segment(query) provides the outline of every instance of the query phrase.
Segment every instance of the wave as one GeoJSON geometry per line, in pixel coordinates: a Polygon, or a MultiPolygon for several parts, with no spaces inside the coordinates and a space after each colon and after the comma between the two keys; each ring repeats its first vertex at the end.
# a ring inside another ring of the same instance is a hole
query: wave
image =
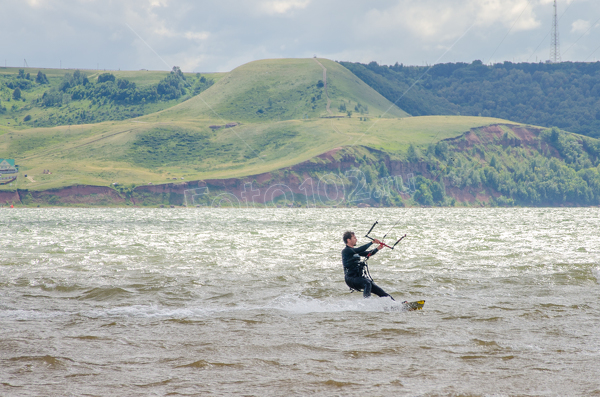
{"type": "Polygon", "coordinates": [[[192,362],[193,363],[177,366],[174,368],[198,368],[221,367],[237,367],[241,366],[238,364],[228,363],[214,362],[210,362],[203,360],[198,360],[200,361],[192,362]]]}
{"type": "Polygon", "coordinates": [[[61,316],[70,315],[70,313],[62,311],[36,310],[10,309],[6,309],[4,310],[0,310],[0,319],[9,320],[25,321],[30,320],[39,320],[56,318],[61,316]]]}
{"type": "Polygon", "coordinates": [[[22,356],[10,358],[9,361],[17,362],[21,362],[36,363],[44,364],[51,367],[60,367],[65,366],[67,362],[75,362],[71,359],[66,357],[56,357],[48,355],[43,356],[22,356]]]}
{"type": "Polygon", "coordinates": [[[599,285],[600,283],[600,266],[598,266],[594,268],[593,267],[592,272],[593,276],[596,278],[596,281],[599,285]]]}
{"type": "Polygon", "coordinates": [[[285,295],[274,299],[272,303],[264,307],[264,309],[275,309],[297,314],[316,313],[344,312],[349,311],[371,312],[394,311],[394,307],[399,312],[402,307],[402,303],[397,301],[393,301],[387,298],[380,298],[374,297],[370,299],[363,299],[362,296],[343,299],[336,299],[322,300],[300,295],[285,295]]]}
{"type": "Polygon", "coordinates": [[[190,321],[194,319],[207,318],[232,314],[236,315],[241,312],[248,312],[281,311],[294,314],[323,313],[345,312],[349,311],[376,312],[390,311],[394,307],[402,308],[402,304],[385,298],[359,299],[341,299],[321,300],[299,295],[284,295],[273,299],[265,304],[250,304],[244,303],[234,306],[207,306],[189,305],[185,307],[175,308],[160,307],[153,305],[148,306],[142,305],[124,306],[107,309],[82,312],[81,315],[91,318],[114,317],[139,317],[180,321],[190,321]]]}
{"type": "Polygon", "coordinates": [[[104,301],[116,299],[129,296],[133,293],[122,288],[118,287],[96,287],[87,291],[77,299],[82,300],[91,300],[104,301]]]}
{"type": "MultiPolygon", "coordinates": [[[[0,319],[23,320],[40,320],[61,317],[79,316],[92,319],[113,318],[141,318],[187,322],[218,316],[237,315],[241,312],[271,312],[276,311],[294,314],[356,312],[379,312],[402,311],[402,303],[385,298],[362,299],[362,296],[342,299],[316,299],[311,297],[294,294],[278,296],[265,304],[255,304],[241,303],[234,306],[229,305],[220,305],[206,306],[207,301],[196,302],[183,307],[174,308],[155,305],[132,305],[116,306],[86,310],[58,311],[10,309],[0,310],[0,319]]],[[[86,294],[86,299],[101,300],[98,296],[104,297],[108,295],[121,294],[120,288],[111,288],[110,291],[95,289],[91,290],[91,297],[86,294]]]]}

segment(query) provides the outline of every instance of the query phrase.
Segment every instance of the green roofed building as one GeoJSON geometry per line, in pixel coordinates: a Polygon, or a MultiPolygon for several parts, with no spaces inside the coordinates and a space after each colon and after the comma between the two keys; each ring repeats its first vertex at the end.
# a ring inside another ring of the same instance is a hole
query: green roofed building
{"type": "Polygon", "coordinates": [[[4,184],[9,183],[16,179],[18,171],[18,167],[15,163],[15,159],[0,159],[0,184],[4,184]]]}
{"type": "Polygon", "coordinates": [[[15,166],[15,160],[13,159],[0,159],[0,174],[11,173],[17,173],[18,171],[18,166],[15,166]]]}

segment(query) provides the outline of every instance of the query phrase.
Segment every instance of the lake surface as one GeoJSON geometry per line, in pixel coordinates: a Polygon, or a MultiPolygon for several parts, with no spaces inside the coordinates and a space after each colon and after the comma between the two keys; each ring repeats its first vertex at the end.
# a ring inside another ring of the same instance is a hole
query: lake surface
{"type": "Polygon", "coordinates": [[[547,396],[600,395],[600,214],[598,209],[170,209],[0,209],[0,396],[79,396],[220,395],[421,396],[454,395],[475,396],[547,396]],[[361,293],[350,293],[344,282],[340,256],[342,232],[354,229],[361,243],[375,219],[381,223],[372,235],[382,237],[397,220],[386,241],[408,234],[395,250],[384,250],[368,260],[374,281],[398,300],[427,300],[423,311],[398,312],[396,304],[385,298],[362,299],[361,293]]]}

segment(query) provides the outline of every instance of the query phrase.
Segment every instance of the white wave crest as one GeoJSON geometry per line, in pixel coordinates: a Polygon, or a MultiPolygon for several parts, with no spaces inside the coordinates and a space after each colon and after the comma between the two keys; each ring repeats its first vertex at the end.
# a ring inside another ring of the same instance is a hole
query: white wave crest
{"type": "Polygon", "coordinates": [[[600,266],[593,268],[592,271],[593,274],[596,279],[598,284],[600,284],[600,266]]]}
{"type": "Polygon", "coordinates": [[[266,308],[276,309],[298,314],[315,313],[343,312],[348,311],[377,312],[388,310],[394,306],[402,307],[401,303],[392,301],[388,298],[382,298],[374,297],[370,299],[354,298],[322,300],[300,295],[284,295],[273,300],[271,304],[266,308]]]}

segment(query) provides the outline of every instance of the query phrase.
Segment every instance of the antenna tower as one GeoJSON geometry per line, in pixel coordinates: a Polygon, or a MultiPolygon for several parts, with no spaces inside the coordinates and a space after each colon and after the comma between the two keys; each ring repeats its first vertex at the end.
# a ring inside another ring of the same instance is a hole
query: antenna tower
{"type": "Polygon", "coordinates": [[[550,63],[557,63],[561,62],[560,48],[559,43],[559,33],[558,29],[557,8],[557,2],[558,1],[554,0],[554,12],[553,23],[551,33],[550,63]]]}

